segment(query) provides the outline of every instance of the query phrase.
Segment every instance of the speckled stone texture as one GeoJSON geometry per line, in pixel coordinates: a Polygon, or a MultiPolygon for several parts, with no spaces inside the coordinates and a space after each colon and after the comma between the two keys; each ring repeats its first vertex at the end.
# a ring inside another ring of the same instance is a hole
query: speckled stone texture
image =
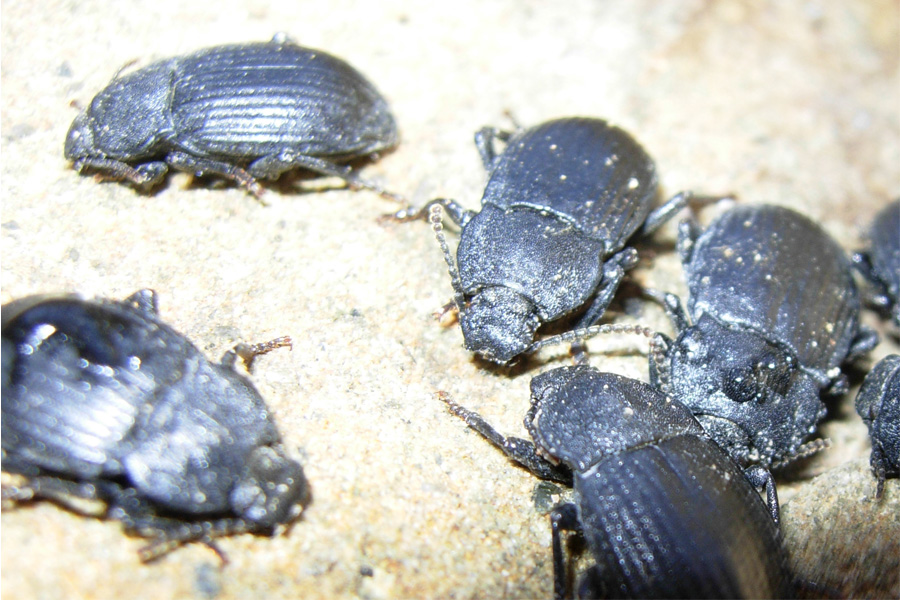
{"type": "MultiPolygon", "coordinates": [[[[295,349],[261,357],[253,378],[277,418],[287,448],[302,460],[313,489],[313,504],[285,535],[272,539],[243,535],[220,541],[228,566],[204,545],[192,544],[148,566],[137,561],[142,539],[124,536],[121,527],[41,503],[2,513],[2,593],[10,598],[532,598],[552,595],[550,525],[531,497],[537,481],[466,428],[433,394],[442,389],[506,433],[522,436],[531,376],[568,362],[565,348],[555,348],[512,370],[491,367],[464,352],[458,327],[442,328],[431,316],[452,294],[444,265],[427,224],[382,224],[377,217],[398,207],[372,193],[347,191],[337,180],[302,178],[270,189],[263,205],[239,189],[174,175],[152,196],[74,173],[61,154],[65,133],[77,113],[128,61],[148,62],[218,44],[269,39],[277,31],[348,60],[371,79],[392,104],[403,134],[400,148],[365,168],[364,174],[417,203],[445,195],[475,209],[486,179],[471,137],[483,125],[512,126],[506,112],[525,125],[572,114],[605,117],[630,131],[656,159],[665,196],[687,188],[710,193],[736,192],[741,202],[789,205],[823,224],[849,251],[858,247],[870,218],[900,190],[900,6],[894,1],[610,1],[465,0],[454,3],[332,0],[319,2],[46,1],[5,0],[2,5],[2,302],[43,291],[123,297],[144,286],[160,292],[162,316],[214,359],[235,343],[292,335],[295,349]]],[[[896,564],[897,545],[875,546],[896,524],[897,479],[889,482],[882,505],[871,504],[866,429],[852,409],[853,395],[869,363],[862,363],[850,395],[830,404],[831,415],[822,428],[833,448],[778,476],[785,509],[785,532],[807,579],[827,573],[831,559],[820,521],[806,517],[832,508],[867,531],[844,556],[854,581],[837,595],[898,595],[897,588],[874,588],[867,581],[871,551],[896,564]],[[850,464],[861,478],[851,486],[839,480],[850,464]]],[[[685,292],[671,224],[646,247],[634,280],[662,289],[685,292]]],[[[590,341],[593,365],[629,376],[646,379],[646,342],[614,338],[590,341]]],[[[661,311],[624,291],[606,319],[672,331],[661,311]]],[[[872,361],[899,349],[889,338],[873,352],[872,361]]],[[[701,214],[706,223],[726,207],[714,205],[701,214]]],[[[884,330],[884,324],[868,313],[865,322],[884,330]]]]}

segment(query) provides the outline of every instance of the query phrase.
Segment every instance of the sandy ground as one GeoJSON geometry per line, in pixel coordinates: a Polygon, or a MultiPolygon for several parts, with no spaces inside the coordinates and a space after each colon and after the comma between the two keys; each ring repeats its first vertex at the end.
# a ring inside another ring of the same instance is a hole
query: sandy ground
{"type": "MultiPolygon", "coordinates": [[[[231,562],[225,568],[208,548],[192,544],[148,566],[138,563],[139,538],[127,537],[117,523],[84,518],[45,503],[2,513],[2,592],[10,598],[404,598],[548,597],[551,593],[550,528],[531,475],[513,465],[446,411],[433,394],[442,389],[510,434],[522,435],[530,377],[567,361],[557,348],[512,371],[492,368],[464,352],[458,327],[442,328],[430,315],[451,297],[445,265],[426,225],[381,225],[376,217],[397,207],[372,193],[343,190],[338,180],[310,179],[268,191],[265,206],[234,186],[212,186],[177,173],[153,196],[76,174],[62,156],[62,141],[73,118],[125,63],[157,59],[217,44],[269,39],[277,31],[347,59],[374,81],[393,106],[404,137],[398,149],[365,169],[365,175],[419,202],[445,195],[476,209],[485,178],[471,135],[484,124],[512,127],[506,111],[526,125],[565,115],[602,116],[630,130],[657,160],[664,195],[683,190],[738,193],[741,202],[789,205],[818,221],[848,249],[859,248],[867,224],[878,208],[900,192],[900,9],[894,0],[846,2],[719,1],[467,1],[452,3],[332,0],[327,2],[3,1],[2,19],[2,302],[35,293],[64,291],[119,298],[145,286],[159,291],[163,317],[213,358],[237,342],[293,335],[295,348],[261,358],[253,379],[273,410],[288,449],[301,459],[313,488],[314,504],[286,535],[273,539],[243,535],[220,542],[231,562]]],[[[853,393],[837,403],[823,429],[834,447],[780,477],[786,534],[801,575],[841,594],[899,595],[900,486],[894,479],[881,504],[872,502],[865,429],[851,408],[853,393]],[[851,526],[831,527],[836,513],[868,529],[863,537],[851,526]]],[[[658,235],[633,277],[646,285],[684,293],[671,224],[658,235]]],[[[646,379],[646,349],[637,339],[591,341],[594,365],[646,379]]],[[[631,299],[617,305],[607,319],[628,321],[623,306],[651,327],[671,331],[659,308],[631,299]]],[[[889,339],[876,348],[873,359],[899,349],[889,339]]],[[[722,209],[713,206],[702,214],[706,222],[722,209]]]]}

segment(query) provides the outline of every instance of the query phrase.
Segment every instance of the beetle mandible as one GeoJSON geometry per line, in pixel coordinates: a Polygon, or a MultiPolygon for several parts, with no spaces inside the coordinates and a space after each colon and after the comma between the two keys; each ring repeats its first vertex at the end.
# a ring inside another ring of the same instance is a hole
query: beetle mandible
{"type": "Polygon", "coordinates": [[[453,412],[499,449],[539,477],[573,484],[575,502],[559,506],[551,513],[555,598],[566,597],[567,578],[561,540],[561,530],[581,530],[596,562],[580,580],[580,597],[784,597],[790,595],[792,582],[776,521],[778,515],[777,496],[770,473],[757,466],[743,472],[707,435],[685,407],[650,385],[583,365],[555,369],[531,379],[532,404],[524,421],[533,442],[501,435],[481,417],[443,396],[453,412]],[[762,501],[754,486],[766,487],[768,506],[762,501]]]}
{"type": "Polygon", "coordinates": [[[65,155],[79,172],[88,168],[117,179],[125,179],[138,186],[150,187],[160,182],[170,167],[198,174],[215,174],[235,181],[257,195],[261,193],[257,178],[275,179],[288,170],[300,168],[343,179],[352,186],[370,188],[387,195],[379,186],[361,179],[345,162],[393,147],[399,139],[396,123],[387,103],[370,82],[346,62],[324,52],[299,46],[278,34],[270,42],[218,46],[156,62],[131,73],[116,77],[73,122],[65,142],[65,155]]]}
{"type": "Polygon", "coordinates": [[[641,235],[652,232],[688,203],[691,194],[683,192],[651,212],[657,192],[657,177],[654,163],[641,146],[625,131],[597,118],[561,118],[513,134],[486,127],[476,134],[476,145],[489,176],[479,212],[465,210],[453,200],[437,199],[415,213],[400,212],[395,215],[405,220],[419,218],[429,214],[449,269],[466,349],[501,365],[530,350],[539,325],[561,318],[587,305],[576,326],[593,325],[604,313],[627,270],[637,264],[637,251],[626,245],[640,228],[641,235]],[[440,215],[444,210],[462,230],[455,263],[443,236],[440,215]],[[507,142],[503,153],[496,152],[496,140],[507,142]]]}
{"type": "Polygon", "coordinates": [[[85,300],[72,296],[33,296],[8,304],[2,310],[2,470],[26,476],[25,485],[3,487],[4,503],[43,497],[64,503],[67,497],[80,497],[106,501],[108,517],[122,521],[126,529],[151,538],[151,544],[141,550],[142,560],[151,560],[186,542],[201,541],[213,547],[213,538],[247,531],[271,535],[298,515],[309,499],[309,487],[299,463],[287,456],[265,402],[247,378],[233,368],[238,355],[249,365],[256,355],[290,343],[287,338],[253,346],[242,344],[226,354],[221,364],[209,362],[197,348],[158,318],[156,294],[144,289],[124,301],[85,300]]]}
{"type": "Polygon", "coordinates": [[[668,347],[663,362],[650,361],[653,381],[668,387],[671,394],[691,410],[707,432],[741,464],[758,463],[766,467],[782,464],[813,448],[802,446],[826,412],[821,393],[840,394],[847,391],[847,380],[840,367],[871,349],[879,341],[875,332],[859,323],[860,303],[849,259],[837,243],[820,227],[795,211],[775,205],[735,206],[712,223],[702,235],[694,222],[682,222],[678,238],[689,291],[687,312],[675,294],[648,292],[662,303],[677,329],[675,341],[663,338],[668,347]]]}

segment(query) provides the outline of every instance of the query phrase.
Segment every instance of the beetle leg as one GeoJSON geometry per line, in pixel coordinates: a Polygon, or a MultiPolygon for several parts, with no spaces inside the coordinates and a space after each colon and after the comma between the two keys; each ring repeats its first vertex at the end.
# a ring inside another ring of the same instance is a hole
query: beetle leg
{"type": "Polygon", "coordinates": [[[861,325],[857,334],[851,343],[846,360],[847,363],[852,362],[873,349],[880,341],[877,332],[865,325],[861,325]]]}
{"type": "Polygon", "coordinates": [[[576,329],[588,327],[596,323],[608,307],[627,270],[632,268],[638,263],[638,254],[634,248],[628,247],[615,254],[604,262],[601,283],[591,305],[576,325],[576,329]]]}
{"type": "Polygon", "coordinates": [[[309,156],[287,150],[279,153],[262,157],[252,162],[248,167],[248,171],[252,176],[263,179],[277,179],[282,173],[297,168],[302,168],[322,175],[337,177],[344,180],[350,188],[355,189],[365,188],[375,192],[385,198],[400,203],[407,203],[406,199],[402,196],[388,191],[376,183],[360,178],[350,166],[337,164],[321,158],[309,156]]]}
{"type": "Polygon", "coordinates": [[[255,358],[260,355],[265,354],[275,349],[283,347],[290,347],[292,350],[292,338],[289,336],[284,336],[265,342],[253,344],[240,343],[223,355],[221,362],[223,365],[234,368],[236,358],[240,357],[243,362],[248,373],[252,373],[252,368],[255,358]]]}
{"type": "Polygon", "coordinates": [[[491,171],[498,155],[495,145],[495,140],[499,139],[504,142],[508,142],[512,135],[512,133],[493,127],[484,127],[475,133],[475,144],[484,166],[485,170],[491,171]]]}
{"type": "Polygon", "coordinates": [[[137,308],[142,312],[148,315],[159,316],[158,299],[158,295],[153,289],[141,289],[125,299],[123,303],[131,305],[137,308]]]}
{"type": "Polygon", "coordinates": [[[498,432],[478,414],[461,406],[451,399],[447,392],[438,392],[438,397],[445,402],[452,413],[463,419],[470,428],[474,430],[513,460],[530,471],[539,478],[571,485],[572,479],[571,472],[563,465],[556,465],[539,455],[535,446],[532,442],[519,438],[504,436],[498,432]]]}
{"type": "Polygon", "coordinates": [[[672,323],[677,335],[689,327],[690,327],[690,321],[686,311],[679,297],[674,294],[668,292],[664,292],[650,288],[643,288],[643,295],[662,305],[672,323]]]}
{"type": "Polygon", "coordinates": [[[687,206],[693,195],[692,191],[682,191],[677,194],[651,212],[646,219],[641,230],[641,235],[645,236],[653,233],[672,218],[678,212],[687,206]]]}
{"type": "Polygon", "coordinates": [[[227,563],[227,559],[212,541],[216,538],[249,532],[252,528],[246,520],[235,518],[228,518],[206,521],[186,521],[159,516],[155,511],[152,505],[133,488],[123,488],[112,483],[104,491],[109,498],[110,506],[107,517],[120,521],[126,530],[151,539],[150,543],[139,550],[139,556],[142,562],[149,562],[162,556],[189,542],[199,541],[210,547],[227,563]]]}
{"type": "Polygon", "coordinates": [[[550,515],[554,572],[554,600],[561,600],[566,597],[567,585],[567,572],[561,539],[561,530],[581,532],[576,504],[566,503],[554,508],[550,515]]]}
{"type": "Polygon", "coordinates": [[[766,493],[766,503],[770,514],[777,527],[780,523],[780,511],[776,488],[773,476],[769,470],[759,465],[755,465],[745,469],[745,475],[749,481],[755,488],[760,489],[764,488],[766,493]]]}
{"type": "Polygon", "coordinates": [[[683,266],[688,264],[691,259],[695,242],[701,233],[700,227],[695,219],[691,218],[679,223],[678,230],[678,236],[676,244],[676,248],[683,266]]]}
{"type": "MultiPolygon", "coordinates": [[[[105,500],[105,495],[94,484],[47,476],[31,477],[23,486],[7,485],[2,486],[2,499],[4,504],[9,503],[27,502],[37,498],[44,498],[66,507],[76,512],[90,516],[95,516],[95,512],[83,509],[76,503],[71,502],[73,498],[88,500],[105,500]]],[[[8,466],[4,464],[4,471],[8,466]]]]}
{"type": "Polygon", "coordinates": [[[699,196],[690,191],[686,190],[678,193],[668,200],[661,206],[652,211],[645,220],[640,234],[643,236],[650,235],[671,219],[681,210],[686,207],[693,209],[723,200],[728,199],[732,199],[734,195],[714,196],[699,196]]]}
{"type": "Polygon", "coordinates": [[[133,167],[126,163],[113,159],[89,157],[76,160],[74,164],[75,170],[80,173],[87,169],[93,169],[98,171],[107,178],[117,180],[126,180],[138,186],[144,186],[151,187],[160,182],[169,170],[165,162],[150,162],[133,167]]]}
{"type": "Polygon", "coordinates": [[[221,176],[234,181],[258,198],[262,196],[263,190],[255,178],[243,168],[221,161],[193,156],[183,152],[178,151],[167,154],[166,161],[169,165],[180,170],[201,176],[209,173],[221,176]]]}

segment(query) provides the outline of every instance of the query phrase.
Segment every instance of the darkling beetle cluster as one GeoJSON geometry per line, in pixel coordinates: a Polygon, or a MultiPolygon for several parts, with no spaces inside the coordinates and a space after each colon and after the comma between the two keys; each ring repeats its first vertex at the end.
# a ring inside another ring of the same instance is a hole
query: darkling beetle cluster
{"type": "MultiPolygon", "coordinates": [[[[613,331],[651,336],[650,384],[597,370],[578,349],[576,366],[553,369],[533,378],[525,425],[533,441],[504,437],[480,417],[441,394],[453,412],[502,451],[540,477],[573,485],[574,503],[559,505],[551,514],[555,595],[569,595],[561,531],[582,531],[594,563],[579,579],[581,596],[672,597],[784,597],[793,591],[780,533],[777,494],[770,470],[818,448],[810,439],[825,412],[822,396],[848,391],[842,367],[876,346],[876,334],[859,323],[861,303],[852,272],[853,265],[871,282],[863,297],[898,322],[900,200],[884,209],[870,232],[871,247],[850,258],[819,226],[790,209],[762,205],[733,207],[703,231],[691,220],[681,224],[678,245],[688,282],[687,308],[672,294],[646,289],[647,296],[661,303],[676,327],[674,339],[637,326],[598,325],[626,273],[638,262],[636,238],[652,233],[692,200],[683,192],[654,210],[658,187],[654,161],[630,134],[598,118],[562,118],[511,133],[484,127],[474,139],[489,176],[479,212],[467,210],[444,198],[394,214],[396,220],[430,219],[448,267],[466,349],[502,365],[545,346],[613,331]],[[442,227],[442,212],[462,229],[456,259],[451,255],[442,227]],[[535,341],[542,324],[571,319],[569,332],[535,341]]],[[[60,502],[72,496],[105,500],[108,516],[152,540],[141,556],[150,560],[186,542],[243,532],[274,533],[294,519],[311,497],[300,463],[288,457],[265,402],[233,364],[289,343],[283,339],[255,346],[239,345],[219,363],[210,362],[186,339],[159,319],[155,294],[146,289],[123,301],[35,295],[2,307],[2,469],[24,476],[24,485],[3,487],[4,505],[41,497],[60,502]]],[[[160,183],[169,167],[233,180],[256,195],[263,193],[258,182],[298,167],[392,196],[378,185],[360,178],[346,163],[394,147],[400,138],[387,102],[361,74],[340,59],[277,36],[270,42],[216,47],[161,61],[114,79],[74,121],[65,142],[65,155],[78,171],[90,170],[146,189],[160,183]]],[[[878,496],[900,467],[900,357],[890,355],[871,371],[857,397],[857,408],[870,429],[878,496]]]]}

